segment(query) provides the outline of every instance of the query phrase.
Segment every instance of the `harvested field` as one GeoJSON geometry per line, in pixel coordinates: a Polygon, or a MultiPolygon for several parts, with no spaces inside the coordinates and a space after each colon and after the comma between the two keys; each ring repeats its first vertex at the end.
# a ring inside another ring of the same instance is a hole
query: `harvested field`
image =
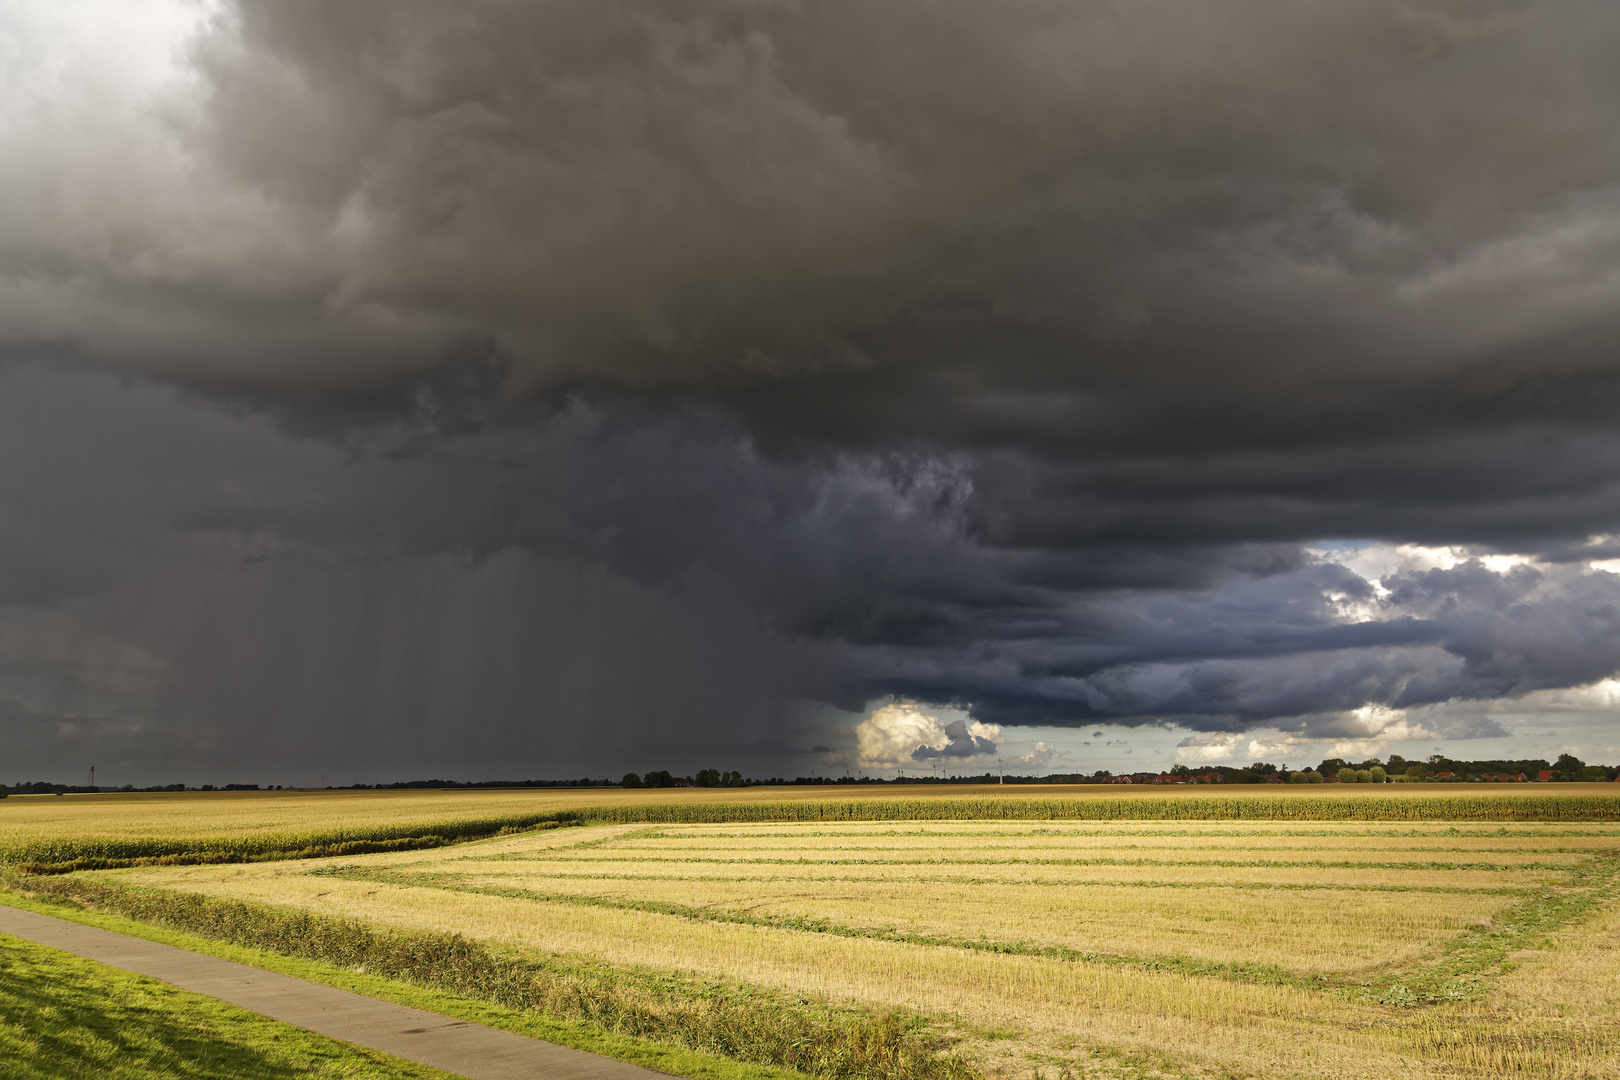
{"type": "MultiPolygon", "coordinates": [[[[875,1016],[894,1006],[937,1019],[970,1069],[1013,1077],[1060,1074],[1308,1077],[1609,1076],[1620,1074],[1620,840],[1613,795],[1566,802],[1572,820],[1551,821],[1546,798],[1408,794],[1328,799],[1313,792],[1210,798],[1180,793],[1149,797],[1079,796],[1064,817],[1024,821],[1019,815],[1053,799],[963,799],[963,819],[943,818],[948,799],[890,801],[880,811],[928,805],[924,820],[827,821],[875,803],[854,801],[752,802],[749,814],[785,807],[807,821],[615,823],[562,827],[434,848],[293,862],[141,867],[47,878],[69,892],[102,882],[136,888],[152,911],[179,893],[429,935],[457,932],[507,961],[602,972],[603,985],[735,987],[742,998],[875,1016]],[[1457,819],[1413,821],[1414,807],[1455,807],[1457,819]],[[1401,803],[1391,821],[1354,818],[1389,802],[1401,803]],[[1489,804],[1514,810],[1501,821],[1476,818],[1489,804]],[[1287,799],[1338,818],[1309,821],[1287,799]]],[[[593,807],[596,817],[717,814],[732,803],[677,798],[593,807]]]]}

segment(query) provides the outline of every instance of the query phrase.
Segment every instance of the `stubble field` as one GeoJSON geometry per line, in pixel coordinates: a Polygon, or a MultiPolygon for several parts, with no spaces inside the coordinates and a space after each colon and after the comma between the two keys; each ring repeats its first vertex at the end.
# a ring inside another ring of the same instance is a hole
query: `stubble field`
{"type": "MultiPolygon", "coordinates": [[[[1550,816],[1418,792],[1358,803],[1400,820],[1350,817],[1357,797],[1272,792],[1234,797],[1267,798],[1281,819],[1233,817],[1232,796],[1180,793],[1125,805],[1145,812],[1132,819],[1070,817],[973,819],[999,792],[928,801],[923,820],[836,821],[823,792],[817,820],[628,822],[559,827],[434,848],[310,860],[211,865],[148,865],[38,879],[216,899],[406,932],[461,934],[504,961],[585,966],[607,978],[739,988],[795,1007],[911,1011],[956,1041],[947,1055],[970,1071],[1012,1076],[1125,1075],[1372,1077],[1620,1076],[1620,825],[1613,796],[1580,794],[1589,820],[1512,820],[1550,816]],[[1339,820],[1300,820],[1301,808],[1333,806],[1339,820]],[[1182,807],[1166,820],[1148,819],[1149,805],[1182,807]],[[1466,820],[1493,809],[1506,820],[1466,820]],[[1421,798],[1430,820],[1411,820],[1421,798]]],[[[707,798],[594,804],[599,820],[629,807],[765,806],[756,802],[707,798]]],[[[414,828],[429,801],[377,808],[414,828]]],[[[492,801],[461,802],[462,820],[490,820],[492,801]]],[[[305,827],[283,810],[261,819],[260,830],[305,827]]],[[[507,813],[540,812],[535,795],[512,793],[507,813]]],[[[577,792],[547,796],[546,811],[581,805],[577,792]]],[[[1023,796],[1022,811],[1038,812],[1054,795],[1023,796]]]]}

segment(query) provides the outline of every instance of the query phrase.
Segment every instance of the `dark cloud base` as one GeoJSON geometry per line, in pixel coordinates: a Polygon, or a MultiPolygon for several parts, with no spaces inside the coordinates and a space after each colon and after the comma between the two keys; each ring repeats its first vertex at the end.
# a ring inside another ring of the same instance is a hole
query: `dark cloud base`
{"type": "Polygon", "coordinates": [[[393,762],[532,763],[532,774],[613,767],[628,746],[665,756],[623,767],[697,767],[723,751],[779,761],[819,744],[817,703],[854,711],[889,695],[954,706],[997,724],[1173,723],[1212,733],[1270,724],[1324,730],[1367,705],[1404,709],[1586,685],[1620,669],[1620,578],[1587,564],[1620,553],[1619,153],[1614,5],[1587,1],[1537,9],[1491,2],[957,4],[331,3],[240,0],[185,42],[183,71],[125,131],[88,90],[17,110],[4,191],[74,191],[79,202],[29,200],[0,232],[0,606],[0,694],[26,757],[63,762],[93,746],[136,760],[393,762]],[[1400,563],[1375,584],[1321,544],[1334,541],[1467,549],[1455,558],[1400,563]],[[87,158],[63,154],[64,131],[86,132],[87,158]]]}

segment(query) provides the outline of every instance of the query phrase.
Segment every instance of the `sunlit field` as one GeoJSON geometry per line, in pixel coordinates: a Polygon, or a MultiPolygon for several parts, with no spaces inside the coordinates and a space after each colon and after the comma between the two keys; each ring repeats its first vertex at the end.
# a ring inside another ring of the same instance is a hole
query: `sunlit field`
{"type": "Polygon", "coordinates": [[[1591,784],[1425,785],[1415,789],[1380,785],[1153,787],[1042,785],[933,786],[627,790],[615,789],[459,790],[130,793],[16,796],[0,801],[0,860],[12,864],[69,860],[82,857],[136,858],[205,853],[218,857],[274,857],[325,843],[403,842],[424,837],[454,841],[542,823],[605,820],[659,822],[760,820],[1170,818],[1424,819],[1438,815],[1448,820],[1620,820],[1620,795],[1591,784]]]}
{"type": "MultiPolygon", "coordinates": [[[[260,904],[405,931],[460,933],[503,956],[753,987],[786,1001],[877,1010],[898,1006],[939,1020],[958,1041],[952,1055],[991,1075],[1403,1077],[1620,1076],[1619,798],[1583,785],[1541,786],[1482,802],[1477,791],[1147,791],[902,789],[893,792],[767,789],[657,792],[322,793],[132,802],[135,813],[169,838],[259,835],[564,813],[597,820],[418,850],[287,861],[127,867],[38,880],[113,883],[260,904]],[[731,807],[741,816],[769,806],[815,820],[602,822],[731,807]],[[923,820],[826,821],[850,809],[925,807],[923,820]],[[1558,804],[1582,820],[1522,820],[1558,804]],[[1068,806],[1075,816],[1023,820],[1026,810],[1068,806]],[[1397,820],[1371,820],[1360,812],[1383,807],[1397,820]],[[1495,807],[1507,820],[1471,820],[1495,807]],[[1339,820],[1299,820],[1307,810],[1339,820]]],[[[111,820],[116,802],[43,798],[0,805],[12,848],[86,835],[139,839],[139,825],[111,820]]]]}

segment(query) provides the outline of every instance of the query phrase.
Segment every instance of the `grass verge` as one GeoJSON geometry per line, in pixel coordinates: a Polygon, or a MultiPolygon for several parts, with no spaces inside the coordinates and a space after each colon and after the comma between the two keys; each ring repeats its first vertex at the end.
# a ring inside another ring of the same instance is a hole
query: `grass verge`
{"type": "MultiPolygon", "coordinates": [[[[705,1080],[733,1080],[805,1074],[837,1080],[873,1075],[899,1080],[980,1080],[972,1064],[948,1053],[948,1041],[921,1018],[894,1011],[881,1014],[798,1001],[740,986],[557,958],[539,961],[502,955],[453,934],[380,931],[358,921],[281,910],[267,905],[73,878],[20,878],[12,874],[5,884],[33,895],[34,904],[20,896],[7,901],[60,915],[108,914],[204,938],[215,947],[197,950],[225,956],[218,943],[254,950],[259,956],[243,962],[547,1039],[561,1044],[705,1080]],[[267,955],[311,966],[309,973],[263,962],[267,955]],[[354,976],[390,985],[351,986],[354,976]]],[[[146,925],[139,936],[163,941],[146,925]]]]}
{"type": "Polygon", "coordinates": [[[0,1075],[10,1080],[284,1080],[312,1077],[352,1080],[453,1080],[450,1074],[333,1040],[175,987],[16,938],[0,934],[0,1075]]]}

